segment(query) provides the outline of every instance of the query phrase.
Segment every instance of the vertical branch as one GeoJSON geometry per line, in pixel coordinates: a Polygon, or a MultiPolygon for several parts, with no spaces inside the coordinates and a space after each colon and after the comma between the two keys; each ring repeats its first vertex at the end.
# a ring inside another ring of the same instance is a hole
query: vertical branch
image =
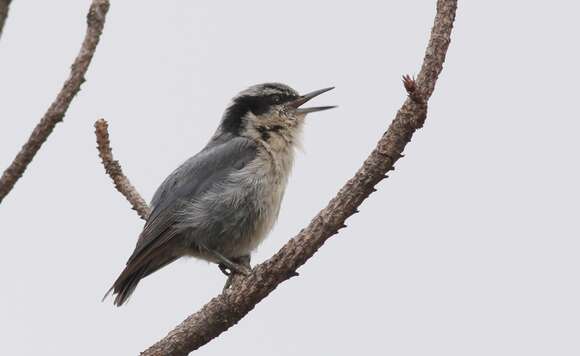
{"type": "Polygon", "coordinates": [[[91,62],[104,27],[105,19],[109,6],[109,0],[92,0],[87,16],[87,31],[79,53],[72,65],[70,74],[56,98],[31,134],[29,138],[8,168],[4,172],[0,178],[0,204],[24,172],[42,145],[51,133],[58,122],[61,122],[73,99],[80,89],[81,84],[85,81],[84,77],[91,62]]]}
{"type": "Polygon", "coordinates": [[[451,39],[450,35],[455,19],[455,14],[457,6],[457,0],[453,1],[447,1],[437,0],[437,9],[433,27],[420,72],[417,77],[417,82],[419,90],[425,101],[430,98],[434,90],[437,79],[443,68],[443,65],[451,39]]]}

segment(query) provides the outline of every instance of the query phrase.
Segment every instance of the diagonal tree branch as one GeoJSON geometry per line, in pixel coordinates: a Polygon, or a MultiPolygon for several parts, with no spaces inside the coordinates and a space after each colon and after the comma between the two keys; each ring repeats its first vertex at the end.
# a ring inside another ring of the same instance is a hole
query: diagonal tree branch
{"type": "Polygon", "coordinates": [[[415,88],[396,115],[388,130],[379,141],[377,146],[358,171],[345,185],[323,210],[311,221],[312,222],[270,259],[255,267],[251,275],[235,279],[230,288],[206,304],[201,310],[187,318],[164,338],[142,353],[143,356],[169,356],[185,355],[207,343],[235,324],[281,283],[295,275],[296,269],[305,263],[326,241],[343,227],[346,219],[357,211],[358,206],[375,190],[374,186],[384,178],[386,174],[400,157],[406,144],[410,141],[414,132],[422,126],[426,117],[427,102],[433,92],[437,78],[442,68],[448,46],[455,16],[457,0],[438,0],[437,5],[437,13],[422,67],[415,88]],[[420,101],[410,99],[414,97],[422,97],[420,101]]]}
{"type": "Polygon", "coordinates": [[[124,174],[118,161],[114,159],[110,145],[108,130],[108,124],[106,120],[102,119],[95,122],[95,133],[97,141],[97,148],[104,167],[106,172],[111,178],[115,184],[115,188],[131,203],[132,209],[136,211],[141,218],[145,220],[149,214],[149,208],[147,204],[124,174]]]}
{"type": "Polygon", "coordinates": [[[457,0],[437,0],[437,12],[421,70],[416,81],[408,76],[403,76],[403,82],[409,95],[387,130],[378,142],[376,147],[353,177],[343,187],[324,209],[322,209],[309,225],[282,247],[273,257],[254,268],[249,276],[236,276],[228,289],[208,302],[203,308],[186,319],[166,336],[141,354],[143,356],[184,356],[204,345],[238,322],[282,282],[296,275],[295,270],[301,266],[332,236],[345,226],[346,219],[357,212],[361,203],[375,190],[374,186],[386,177],[386,173],[391,170],[416,130],[422,127],[426,117],[428,101],[434,90],[437,78],[442,70],[451,35],[457,7],[457,0]]]}
{"type": "Polygon", "coordinates": [[[2,32],[8,15],[10,3],[11,3],[11,0],[0,0],[0,37],[2,34],[2,32]]]}
{"type": "Polygon", "coordinates": [[[56,98],[31,134],[28,140],[24,145],[11,164],[4,172],[0,178],[0,203],[11,190],[17,181],[22,175],[42,145],[51,133],[58,122],[62,121],[65,114],[72,100],[80,89],[81,84],[85,81],[84,76],[90,64],[94,54],[105,23],[105,18],[109,8],[109,0],[93,0],[90,6],[87,16],[87,31],[79,53],[72,65],[70,74],[56,98]]]}

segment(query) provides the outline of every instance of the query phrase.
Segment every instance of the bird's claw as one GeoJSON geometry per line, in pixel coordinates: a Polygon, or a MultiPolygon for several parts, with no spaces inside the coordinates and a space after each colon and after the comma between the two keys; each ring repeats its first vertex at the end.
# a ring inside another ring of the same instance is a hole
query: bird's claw
{"type": "Polygon", "coordinates": [[[229,268],[225,265],[221,263],[217,265],[221,271],[224,275],[229,276],[231,275],[231,272],[229,268]]]}

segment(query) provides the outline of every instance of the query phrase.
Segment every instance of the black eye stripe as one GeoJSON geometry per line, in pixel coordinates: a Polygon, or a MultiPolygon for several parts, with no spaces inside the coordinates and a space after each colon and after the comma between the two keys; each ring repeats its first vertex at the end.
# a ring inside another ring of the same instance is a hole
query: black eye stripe
{"type": "Polygon", "coordinates": [[[270,102],[272,104],[279,104],[283,103],[288,102],[295,99],[296,97],[291,95],[285,94],[270,94],[272,95],[268,95],[266,100],[270,102]]]}
{"type": "Polygon", "coordinates": [[[259,96],[246,96],[240,97],[236,99],[236,105],[242,108],[252,111],[255,115],[259,115],[265,113],[269,110],[270,106],[275,105],[281,104],[295,99],[295,97],[290,95],[284,94],[269,94],[271,95],[259,96]]]}
{"type": "Polygon", "coordinates": [[[267,113],[270,109],[272,105],[277,105],[291,101],[296,99],[299,96],[283,93],[275,93],[261,96],[252,96],[248,95],[237,97],[232,105],[228,109],[225,114],[222,124],[223,129],[234,134],[240,134],[242,123],[242,119],[248,112],[252,112],[255,115],[261,115],[267,113]]]}

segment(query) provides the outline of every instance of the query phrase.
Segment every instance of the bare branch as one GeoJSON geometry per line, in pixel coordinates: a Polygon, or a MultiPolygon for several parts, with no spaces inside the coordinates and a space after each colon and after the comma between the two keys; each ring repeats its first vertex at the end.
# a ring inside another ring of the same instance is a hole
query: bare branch
{"type": "Polygon", "coordinates": [[[10,3],[11,3],[11,0],[0,0],[0,37],[2,34],[2,32],[8,15],[10,3]]]}
{"type": "Polygon", "coordinates": [[[411,96],[405,102],[374,150],[355,174],[329,203],[303,230],[270,259],[255,267],[250,275],[246,277],[241,276],[234,279],[231,287],[205,305],[201,310],[187,318],[164,338],[142,353],[142,356],[177,356],[186,355],[204,345],[235,324],[250,311],[282,282],[294,276],[295,271],[309,259],[323,245],[325,241],[344,227],[345,220],[356,212],[359,205],[375,190],[374,186],[382,180],[398,159],[415,131],[422,127],[426,116],[428,99],[432,95],[437,78],[442,69],[449,43],[457,6],[457,0],[438,0],[436,17],[422,67],[416,81],[409,78],[408,83],[413,88],[411,96]]]}
{"type": "Polygon", "coordinates": [[[147,204],[124,174],[118,161],[114,159],[110,145],[108,129],[108,124],[106,120],[100,119],[95,122],[95,132],[99,154],[106,172],[110,176],[114,183],[116,189],[132,204],[132,209],[136,211],[141,218],[145,220],[149,214],[149,208],[147,204]]]}
{"type": "Polygon", "coordinates": [[[5,170],[0,179],[0,203],[11,190],[19,178],[20,178],[35,155],[51,133],[58,122],[62,120],[72,100],[80,89],[81,84],[85,81],[84,76],[88,68],[94,54],[105,23],[105,18],[109,8],[109,0],[93,0],[89,9],[87,16],[87,31],[79,53],[71,67],[71,72],[69,77],[65,82],[61,90],[54,101],[33,131],[28,140],[21,149],[9,167],[5,170]]]}

